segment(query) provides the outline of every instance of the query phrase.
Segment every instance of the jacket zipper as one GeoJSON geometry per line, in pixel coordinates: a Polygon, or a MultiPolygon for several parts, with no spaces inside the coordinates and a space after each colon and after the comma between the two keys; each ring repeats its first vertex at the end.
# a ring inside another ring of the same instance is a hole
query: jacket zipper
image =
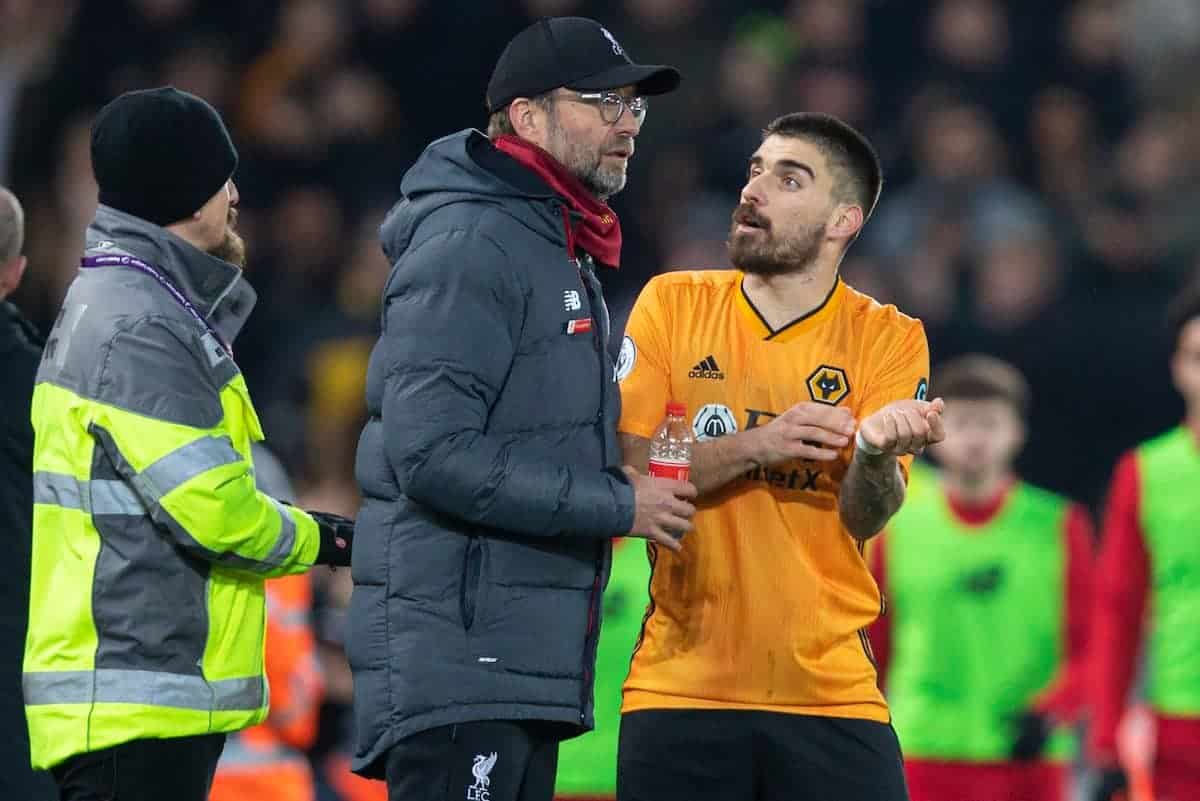
{"type": "MultiPolygon", "coordinates": [[[[591,307],[591,317],[596,324],[592,332],[592,343],[598,357],[600,370],[600,403],[595,420],[596,427],[602,427],[609,394],[609,378],[607,374],[606,353],[606,340],[608,333],[608,320],[599,281],[591,267],[585,265],[585,257],[588,265],[592,263],[590,257],[585,256],[573,260],[591,307]]],[[[608,460],[608,440],[601,431],[602,459],[606,465],[608,460]]]]}
{"type": "MultiPolygon", "coordinates": [[[[589,599],[583,658],[583,679],[580,692],[580,711],[579,716],[581,725],[586,722],[587,701],[593,678],[593,666],[598,638],[598,599],[601,593],[604,565],[604,542],[597,542],[594,579],[589,599]]],[[[605,357],[603,339],[605,326],[597,318],[597,304],[603,302],[598,290],[598,282],[591,271],[584,264],[583,258],[576,257],[574,262],[592,311],[591,316],[597,323],[592,333],[593,345],[599,359],[600,375],[600,401],[595,423],[598,428],[602,426],[608,398],[605,357]]],[[[603,464],[608,462],[607,442],[604,432],[600,431],[603,464]]]]}
{"type": "Polygon", "coordinates": [[[584,680],[581,685],[580,696],[580,723],[584,724],[586,720],[587,701],[593,678],[593,665],[596,651],[598,606],[597,599],[601,590],[605,541],[600,539],[597,544],[596,564],[594,579],[589,599],[587,627],[585,637],[583,669],[583,676],[584,680]]]}
{"type": "MultiPolygon", "coordinates": [[[[591,309],[591,318],[598,324],[593,328],[592,340],[599,361],[600,373],[600,403],[595,422],[597,428],[602,426],[608,398],[608,383],[606,374],[605,341],[607,334],[605,322],[597,319],[598,305],[603,303],[598,280],[591,269],[584,266],[584,257],[591,263],[591,257],[578,255],[570,210],[562,206],[567,255],[575,267],[591,309]]],[[[583,658],[583,680],[580,691],[580,707],[579,718],[581,726],[586,723],[587,702],[593,678],[593,665],[598,637],[598,598],[601,592],[605,557],[605,541],[601,540],[597,544],[594,579],[589,598],[583,658]]],[[[602,462],[608,464],[608,442],[601,430],[602,462]]]]}

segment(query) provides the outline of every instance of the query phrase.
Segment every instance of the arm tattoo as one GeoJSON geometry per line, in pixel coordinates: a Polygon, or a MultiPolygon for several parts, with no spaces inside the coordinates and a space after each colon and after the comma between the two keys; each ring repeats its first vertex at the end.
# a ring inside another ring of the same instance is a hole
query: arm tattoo
{"type": "Polygon", "coordinates": [[[905,495],[905,483],[896,457],[890,455],[872,456],[856,451],[839,491],[839,509],[842,521],[853,537],[861,541],[869,539],[877,534],[900,507],[905,495]]]}

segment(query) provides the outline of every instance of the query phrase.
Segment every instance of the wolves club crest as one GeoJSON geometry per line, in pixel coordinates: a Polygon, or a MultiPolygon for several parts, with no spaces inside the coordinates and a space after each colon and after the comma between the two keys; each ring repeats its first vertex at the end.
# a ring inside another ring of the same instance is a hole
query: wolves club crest
{"type": "Polygon", "coordinates": [[[845,370],[837,366],[821,365],[809,375],[806,383],[811,399],[816,402],[829,405],[838,405],[850,392],[850,387],[845,370]]]}

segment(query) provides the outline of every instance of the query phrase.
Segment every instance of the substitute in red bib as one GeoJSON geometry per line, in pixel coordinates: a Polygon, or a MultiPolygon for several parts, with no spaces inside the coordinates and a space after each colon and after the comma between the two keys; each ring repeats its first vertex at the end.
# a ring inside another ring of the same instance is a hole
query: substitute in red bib
{"type": "Polygon", "coordinates": [[[953,360],[938,371],[933,384],[945,401],[946,440],[933,449],[942,471],[924,470],[916,476],[907,501],[871,550],[871,563],[888,608],[870,632],[904,754],[912,801],[1058,801],[1066,797],[1067,765],[1076,745],[1066,729],[1078,717],[1083,705],[1091,526],[1084,508],[1018,479],[1013,466],[1024,441],[1029,388],[1018,370],[994,358],[976,355],[953,360]]]}
{"type": "Polygon", "coordinates": [[[1200,286],[1194,284],[1179,296],[1168,314],[1175,347],[1170,365],[1175,386],[1186,402],[1186,418],[1179,426],[1135,448],[1120,460],[1113,476],[1102,531],[1102,550],[1099,558],[1090,677],[1092,713],[1089,742],[1090,758],[1102,770],[1094,801],[1121,801],[1127,782],[1118,760],[1116,734],[1133,680],[1138,654],[1145,654],[1145,696],[1154,719],[1153,793],[1158,801],[1189,801],[1200,798],[1200,609],[1200,538],[1195,533],[1200,509],[1200,391],[1200,286]]]}

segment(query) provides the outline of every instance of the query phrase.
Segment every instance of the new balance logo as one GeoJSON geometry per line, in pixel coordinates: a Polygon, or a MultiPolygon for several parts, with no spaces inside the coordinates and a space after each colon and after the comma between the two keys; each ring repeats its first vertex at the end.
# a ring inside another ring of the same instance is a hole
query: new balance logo
{"type": "Polygon", "coordinates": [[[689,378],[717,380],[725,380],[725,373],[720,369],[712,355],[710,355],[694,366],[688,374],[689,378]]]}
{"type": "Polygon", "coordinates": [[[581,296],[577,290],[567,290],[563,292],[564,302],[565,311],[572,312],[577,311],[582,308],[581,296]]]}

